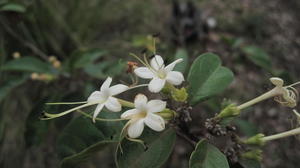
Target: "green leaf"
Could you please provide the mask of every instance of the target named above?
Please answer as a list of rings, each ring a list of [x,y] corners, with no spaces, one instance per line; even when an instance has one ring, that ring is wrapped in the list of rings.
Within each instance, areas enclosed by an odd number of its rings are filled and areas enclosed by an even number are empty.
[[[175,132],[171,129],[166,130],[163,132],[156,132],[149,129],[145,129],[141,138],[146,144],[149,149],[145,150],[142,145],[138,143],[126,140],[122,141],[123,155],[118,151],[116,160],[119,168],[160,168],[163,164],[168,158],[172,151],[175,142],[176,136]]]
[[[42,61],[34,57],[30,57],[28,56],[26,57],[20,57],[22,58],[12,60],[3,65],[0,69],[0,70],[5,71],[24,71],[28,72],[47,73],[53,73],[52,68],[50,64]]]
[[[23,5],[15,3],[8,3],[6,4],[5,4],[0,7],[0,11],[6,11],[13,12],[22,13],[26,12],[26,9]]]
[[[95,64],[91,64],[85,67],[84,70],[87,74],[93,77],[101,79],[105,79],[108,76],[114,76],[120,74],[124,69],[125,63],[120,62],[116,63],[118,61],[104,61],[106,62],[102,62]]]
[[[272,71],[272,67],[271,60],[269,56],[263,49],[253,46],[245,46],[247,47],[243,47],[242,50],[248,57],[253,63],[269,71],[270,72]]]
[[[93,62],[105,55],[107,52],[100,49],[90,49],[86,51],[76,51],[73,55],[72,53],[71,60],[71,64],[72,68],[76,69],[79,68],[83,68],[89,65],[95,63]]]
[[[181,59],[183,59],[183,61],[175,66],[174,70],[177,71],[179,71],[183,73],[185,72],[188,64],[188,54],[186,50],[184,49],[178,49],[176,52],[174,60]]]
[[[260,163],[258,161],[254,160],[247,159],[243,159],[238,162],[244,167],[242,168],[261,168]]]
[[[10,79],[5,82],[6,83],[1,84],[0,91],[0,101],[1,101],[16,87],[20,85],[26,81],[28,77],[29,76],[25,76],[18,78],[14,79]]]
[[[188,88],[189,94],[189,98],[192,105],[194,105],[219,93],[223,91],[233,80],[233,74],[230,69],[225,67],[221,66],[221,62],[218,56],[214,54],[210,53],[206,53],[199,56],[193,63],[191,67],[188,75],[189,89]]]
[[[201,140],[196,146],[195,150],[192,152],[189,163],[189,167],[192,168],[229,168],[229,165],[227,160],[224,154],[219,151],[216,147],[210,144],[205,140]]]
[[[246,120],[239,119],[235,119],[234,122],[235,125],[237,125],[238,129],[245,135],[249,137],[249,136],[253,136],[259,133],[258,130],[257,126],[253,123],[250,122]]]
[[[75,167],[88,160],[90,156],[102,149],[106,145],[104,144],[109,144],[119,140],[119,135],[123,126],[123,122],[100,122],[92,123],[91,119],[81,116],[72,120],[64,129],[58,139],[57,145],[57,149],[60,157],[65,159],[61,163],[63,168],[68,167]],[[119,118],[119,114],[108,112],[102,111],[99,117],[104,118]]]
[[[77,167],[83,162],[84,162],[89,159],[92,155],[101,150],[105,148],[109,145],[117,142],[115,141],[104,140],[94,144],[80,152],[71,156],[64,158],[61,163],[61,168],[72,168]]]

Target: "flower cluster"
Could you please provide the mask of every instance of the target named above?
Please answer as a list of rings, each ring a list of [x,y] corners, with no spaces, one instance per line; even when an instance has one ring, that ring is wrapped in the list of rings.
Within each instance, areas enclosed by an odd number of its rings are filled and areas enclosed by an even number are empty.
[[[111,112],[120,112],[123,106],[132,108],[121,114],[121,119],[117,119],[114,121],[129,120],[125,126],[123,130],[127,130],[127,134],[129,138],[138,138],[142,134],[145,125],[155,131],[161,131],[165,129],[166,120],[158,113],[164,111],[169,112],[173,112],[173,111],[166,109],[166,102],[158,99],[150,100],[143,94],[138,94],[135,98],[133,103],[117,98],[116,96],[128,90],[139,87],[148,86],[149,92],[156,93],[161,92],[164,87],[171,86],[176,89],[174,86],[180,85],[184,80],[183,73],[173,70],[176,64],[181,62],[183,60],[181,59],[176,60],[169,65],[165,66],[163,58],[159,55],[155,55],[150,61],[150,65],[146,59],[143,62],[140,58],[139,60],[145,67],[138,67],[136,63],[135,65],[130,67],[132,72],[138,77],[145,79],[151,79],[150,83],[132,86],[127,86],[123,84],[118,84],[111,86],[112,78],[108,77],[103,83],[99,91],[95,91],[91,93],[86,102],[79,102],[84,104],[74,108],[58,114],[53,114],[45,113],[46,119],[56,118],[88,106],[97,105],[91,118],[94,123],[101,118],[97,118],[97,117],[104,107]],[[178,89],[179,91],[183,91]]]

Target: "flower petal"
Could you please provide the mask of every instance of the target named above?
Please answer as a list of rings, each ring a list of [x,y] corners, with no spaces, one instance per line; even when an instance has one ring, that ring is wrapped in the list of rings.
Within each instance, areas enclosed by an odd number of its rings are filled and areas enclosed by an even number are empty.
[[[166,103],[165,101],[157,100],[150,100],[147,104],[147,112],[149,113],[153,113],[163,111],[166,107]]]
[[[184,77],[182,73],[177,71],[172,71],[168,73],[166,78],[167,82],[169,82],[171,84],[175,85],[179,85],[184,81]]]
[[[179,63],[183,61],[183,59],[178,59],[174,61],[165,67],[165,70],[168,72],[172,71],[177,63]]]
[[[102,91],[107,91],[105,90],[109,89],[109,87],[112,81],[112,78],[111,77],[107,77],[107,78],[103,83],[100,89]]]
[[[155,114],[149,113],[145,119],[144,121],[147,126],[156,131],[161,131],[165,129],[165,123],[164,119],[160,116]]]
[[[125,111],[121,116],[121,118],[125,119],[126,118],[131,118],[131,116],[132,116],[139,113],[140,111],[136,109],[132,109]]]
[[[157,93],[164,87],[166,79],[165,81],[165,79],[161,79],[156,77],[154,78],[150,81],[150,82],[148,86],[149,91],[155,93]]]
[[[144,129],[144,119],[139,119],[141,120],[138,120],[132,123],[128,126],[128,136],[131,138],[135,138],[139,137],[142,133]]]
[[[96,102],[100,102],[105,100],[105,98],[103,94],[104,93],[102,93],[99,91],[95,91],[88,97],[87,102],[89,103]]]
[[[155,55],[151,60],[150,63],[151,67],[155,69],[156,70],[160,70],[158,69],[164,68],[164,62],[163,58],[159,55]]]
[[[270,78],[271,83],[275,85],[276,86],[282,87],[284,83],[284,82],[281,78],[275,77],[271,77],[273,78]]]
[[[110,95],[114,96],[115,95],[119,94],[127,90],[129,87],[125,85],[121,84],[116,84],[118,85],[115,85],[109,88],[109,91]]]
[[[103,108],[104,106],[104,104],[98,104],[95,110],[93,116],[93,120],[92,118],[93,122],[95,122],[95,119]]]
[[[113,112],[117,112],[121,111],[121,105],[117,99],[113,97],[109,97],[107,101],[105,103],[105,107],[109,110]]]
[[[148,99],[147,98],[146,96],[142,94],[138,94],[138,96],[137,94],[134,100],[134,104],[136,108],[137,109],[141,111],[146,110],[147,104]]]
[[[141,78],[148,79],[150,79],[154,77],[154,76],[153,72],[148,68],[146,67],[138,67],[140,68],[136,68],[134,71],[135,74]]]

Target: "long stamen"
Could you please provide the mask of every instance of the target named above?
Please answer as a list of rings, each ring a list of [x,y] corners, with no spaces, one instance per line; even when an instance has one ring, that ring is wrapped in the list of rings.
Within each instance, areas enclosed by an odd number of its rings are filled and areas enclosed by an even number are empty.
[[[47,120],[63,116],[67,114],[75,111],[82,108],[90,106],[95,104],[99,104],[97,103],[86,103],[88,104],[84,104],[68,110],[57,114],[52,114],[44,112],[46,113],[44,113],[45,117],[48,117],[46,118],[41,118],[41,120]]]
[[[143,146],[145,150],[148,148],[145,144],[144,141],[143,141],[139,139],[134,139],[127,136],[126,135],[126,139],[128,139],[130,141],[139,143]]]
[[[56,102],[50,103],[46,103],[46,105],[56,105],[69,104],[83,104],[88,102],[86,101],[82,101],[84,102]]]

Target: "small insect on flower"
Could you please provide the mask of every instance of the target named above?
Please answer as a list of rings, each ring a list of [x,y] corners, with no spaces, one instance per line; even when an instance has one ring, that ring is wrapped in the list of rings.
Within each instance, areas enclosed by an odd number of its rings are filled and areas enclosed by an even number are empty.
[[[160,55],[156,55],[150,60],[150,65],[146,62],[141,62],[147,67],[141,67],[134,69],[134,73],[138,76],[145,79],[152,79],[150,82],[148,86],[149,90],[154,93],[157,93],[162,90],[162,89],[165,85],[167,83],[174,85],[179,85],[184,81],[184,77],[182,73],[177,71],[173,71],[174,68],[176,64],[182,61],[182,59],[178,59],[166,66],[165,67],[163,59]]]
[[[157,114],[155,113],[163,111],[166,107],[166,102],[159,100],[150,100],[149,102],[146,96],[142,94],[138,94],[135,98],[134,103],[135,108],[130,110],[128,110],[121,115],[121,118],[125,119],[129,119],[128,123],[126,125],[128,136],[131,138],[135,138],[139,137],[142,133],[144,129],[145,124],[152,129],[156,131],[161,131],[165,129],[165,122],[163,118]]]
[[[138,63],[136,62],[128,61],[127,64],[127,68],[126,73],[133,73],[134,69],[137,67]]]

